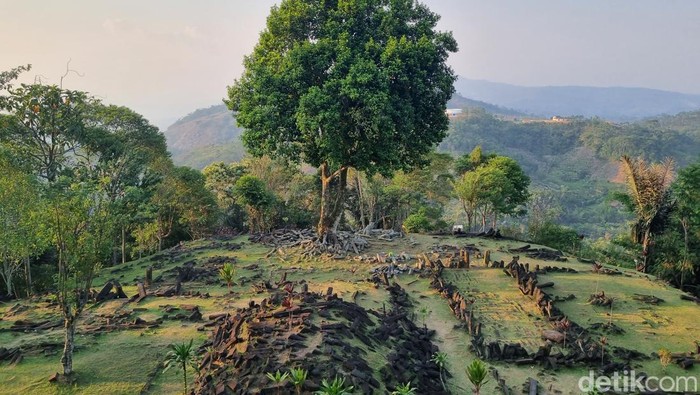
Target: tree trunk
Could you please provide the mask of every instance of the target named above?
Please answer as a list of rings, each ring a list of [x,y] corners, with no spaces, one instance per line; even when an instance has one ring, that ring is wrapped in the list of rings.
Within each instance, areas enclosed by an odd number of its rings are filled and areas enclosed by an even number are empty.
[[[643,252],[642,250],[643,258],[643,263],[642,272],[646,274],[648,270],[647,266],[650,261],[649,258],[651,254],[651,231],[650,227],[647,227],[644,232],[644,236],[642,242]]]
[[[332,227],[342,210],[344,204],[347,179],[347,167],[342,167],[331,174],[328,168],[328,164],[324,162],[320,167],[322,188],[321,199],[321,208],[319,222],[317,228],[318,235],[325,241],[329,234],[333,233]]]
[[[358,195],[358,202],[360,214],[360,228],[363,229],[366,227],[365,221],[364,206],[364,201],[363,196],[359,170],[355,172],[356,176],[355,180],[356,182],[356,187]]]
[[[64,344],[63,354],[61,358],[61,363],[63,367],[65,377],[71,375],[73,371],[73,356],[74,346],[75,324],[75,317],[66,317],[64,320],[65,335]]]
[[[682,226],[684,233],[684,237],[685,255],[687,256],[689,253],[689,222],[687,217],[683,217],[680,222]]]
[[[124,226],[122,226],[121,229],[121,258],[122,264],[125,264],[126,260],[126,243],[125,239],[126,235],[126,230]]]
[[[8,298],[11,298],[13,294],[12,289],[12,277],[13,273],[12,266],[12,262],[6,259],[7,260],[3,260],[2,267],[2,277],[6,285],[7,294]]]
[[[29,256],[25,258],[25,273],[27,285],[27,292],[29,298],[33,293],[33,289],[31,271],[31,259]]]

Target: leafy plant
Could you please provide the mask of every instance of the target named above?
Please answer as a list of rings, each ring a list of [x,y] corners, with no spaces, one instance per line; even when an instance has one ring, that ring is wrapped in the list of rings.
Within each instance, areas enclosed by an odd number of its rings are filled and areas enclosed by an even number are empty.
[[[164,373],[172,367],[177,366],[181,368],[183,373],[184,388],[184,392],[186,395],[188,389],[187,378],[187,367],[190,366],[197,370],[197,367],[195,357],[195,351],[193,347],[193,339],[191,339],[189,343],[175,344],[170,345],[171,350],[166,355],[166,357]]]
[[[488,373],[485,363],[478,359],[477,359],[467,366],[466,371],[469,380],[474,386],[475,395],[479,395],[481,387],[486,383],[487,371]]]
[[[345,379],[336,376],[332,382],[328,382],[325,378],[322,381],[320,390],[315,392],[316,395],[348,395],[352,394],[353,386],[345,386]]]
[[[446,368],[448,357],[447,353],[443,352],[436,352],[430,360],[435,363],[438,367],[440,371],[440,379],[442,386],[445,391],[447,390],[446,385],[444,378],[444,372]]]
[[[235,273],[235,269],[233,265],[230,263],[225,263],[221,269],[219,271],[219,275],[221,279],[227,283],[228,290],[229,294],[231,290],[231,286],[233,282]]]
[[[409,382],[397,386],[395,390],[391,392],[391,395],[415,395],[416,393],[416,389],[415,387],[411,387],[411,383],[410,381]]]
[[[300,368],[292,368],[289,373],[290,379],[292,383],[295,387],[297,395],[301,395],[302,387],[307,378],[308,370]]]
[[[278,395],[281,394],[281,386],[284,381],[289,377],[289,372],[281,373],[278,369],[274,374],[270,372],[266,373],[266,376],[274,383],[275,383],[277,391],[276,391]]]

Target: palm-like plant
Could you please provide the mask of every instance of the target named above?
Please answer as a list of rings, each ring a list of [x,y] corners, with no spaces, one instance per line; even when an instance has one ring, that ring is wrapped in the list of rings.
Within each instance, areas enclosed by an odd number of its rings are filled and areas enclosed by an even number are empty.
[[[399,384],[393,392],[391,392],[391,395],[415,395],[416,393],[416,388],[411,386],[411,382],[410,381],[404,384],[400,385]]]
[[[670,158],[661,163],[647,164],[642,158],[632,159],[627,156],[622,156],[622,170],[626,178],[628,193],[623,201],[634,213],[638,220],[633,227],[632,236],[635,243],[642,245],[644,262],[642,268],[645,272],[651,253],[650,248],[653,228],[668,214],[671,200],[670,195],[670,185],[672,181],[674,163]]]
[[[484,362],[478,359],[477,359],[467,366],[466,371],[469,380],[474,386],[474,394],[479,395],[481,387],[486,383],[487,372],[487,368]]]
[[[289,372],[281,373],[278,369],[274,374],[269,372],[265,375],[275,384],[277,391],[276,391],[278,395],[281,393],[281,386],[284,381],[289,377]]]
[[[170,345],[171,350],[166,355],[165,366],[164,373],[172,367],[177,366],[181,368],[183,373],[184,388],[184,392],[186,395],[188,389],[187,378],[187,367],[190,366],[197,370],[197,367],[195,357],[195,351],[193,347],[193,339],[191,339],[189,343],[175,344]]]
[[[227,283],[228,290],[229,294],[231,290],[231,286],[234,280],[235,273],[235,269],[233,265],[230,263],[225,263],[221,269],[219,271],[219,275],[221,279]]]
[[[348,395],[352,394],[353,386],[345,386],[345,379],[336,376],[332,382],[329,382],[325,379],[323,379],[321,385],[320,390],[316,391],[314,395]]]
[[[447,353],[443,352],[437,352],[432,356],[431,361],[434,362],[438,366],[440,375],[439,375],[442,386],[445,391],[447,390],[445,381],[443,377],[444,375],[444,371],[446,368],[448,357]]]
[[[289,373],[290,379],[292,383],[295,387],[297,395],[301,395],[302,387],[307,378],[308,372],[306,369],[298,368],[292,368]]]

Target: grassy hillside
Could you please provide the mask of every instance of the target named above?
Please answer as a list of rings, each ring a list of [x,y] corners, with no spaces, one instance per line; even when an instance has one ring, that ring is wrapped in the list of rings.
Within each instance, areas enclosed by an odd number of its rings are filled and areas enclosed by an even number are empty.
[[[27,322],[59,321],[58,309],[50,296],[0,305],[0,344],[6,348],[20,347],[24,359],[14,365],[0,364],[0,393],[151,394],[174,393],[181,390],[181,376],[174,370],[162,373],[162,365],[168,344],[194,340],[197,346],[202,344],[214,328],[208,317],[247,306],[250,300],[261,301],[272,296],[278,290],[262,291],[256,285],[268,281],[273,284],[282,276],[298,285],[304,281],[311,292],[325,292],[329,286],[339,296],[381,316],[390,299],[389,289],[367,280],[376,264],[370,262],[372,256],[392,252],[409,258],[404,264],[413,268],[421,254],[469,245],[482,251],[491,250],[492,260],[509,262],[513,254],[509,249],[520,246],[519,242],[412,235],[407,239],[385,241],[372,239],[370,249],[363,252],[365,263],[352,256],[342,259],[301,257],[292,249],[276,249],[248,242],[244,236],[227,241],[203,240],[185,244],[153,256],[102,271],[95,283],[97,289],[110,278],[119,279],[129,297],[137,292],[135,284],[142,279],[148,266],[154,266],[152,291],[173,286],[176,269],[189,262],[204,273],[213,272],[225,262],[233,262],[236,268],[236,280],[231,293],[217,279],[203,274],[198,280],[183,283],[183,296],[149,296],[137,303],[119,299],[90,305],[81,321],[76,338],[75,367],[78,381],[74,387],[57,387],[47,380],[59,367],[62,328],[12,330]],[[632,368],[652,375],[661,373],[660,361],[652,354],[662,347],[674,352],[690,351],[697,336],[695,319],[700,313],[700,305],[680,300],[680,292],[644,275],[626,271],[619,275],[592,274],[589,264],[578,263],[573,257],[567,262],[551,262],[521,256],[521,264],[570,268],[579,273],[542,273],[540,283],[552,281],[551,295],[568,300],[554,302],[572,321],[594,334],[607,335],[610,350],[620,347],[636,350],[646,357],[632,361]],[[515,281],[498,268],[485,267],[473,253],[471,269],[445,269],[441,277],[474,303],[472,311],[482,324],[485,340],[521,344],[527,352],[534,352],[546,343],[541,337],[542,330],[551,328],[553,324],[540,314],[533,299],[519,292]],[[470,336],[441,295],[431,287],[429,276],[405,273],[393,278],[408,293],[413,322],[434,331],[432,342],[448,354],[449,388],[455,394],[468,393],[470,387],[464,371],[465,364],[475,358]],[[488,361],[490,369],[497,369],[507,386],[517,394],[530,377],[537,379],[541,388],[553,393],[576,394],[577,379],[588,372],[588,366],[545,368],[542,364]],[[590,305],[587,301],[590,294],[601,291],[615,298],[613,309]],[[617,334],[601,333],[595,326],[611,321],[625,332]],[[367,360],[379,367],[384,365],[386,356],[367,349]],[[650,295],[663,299],[658,306],[636,300],[635,294]],[[687,372],[670,365],[667,375],[697,374],[698,366]],[[196,306],[202,314],[202,321],[190,321],[187,317]],[[492,378],[482,393],[495,394],[497,381]],[[552,352],[570,353],[568,349],[555,344]]]

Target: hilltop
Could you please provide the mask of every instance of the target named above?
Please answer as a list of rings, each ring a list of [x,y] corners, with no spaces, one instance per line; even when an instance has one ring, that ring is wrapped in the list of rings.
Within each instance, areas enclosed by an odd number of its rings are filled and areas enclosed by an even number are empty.
[[[439,350],[448,356],[446,380],[450,393],[466,393],[470,387],[463,367],[478,356],[488,362],[490,373],[483,393],[495,394],[507,387],[512,394],[533,385],[548,393],[577,394],[578,379],[592,371],[629,368],[655,376],[663,373],[656,352],[663,347],[677,354],[695,351],[695,322],[700,306],[680,299],[681,292],[649,276],[613,267],[592,270],[592,265],[539,246],[524,246],[518,241],[413,234],[391,241],[368,237],[369,247],[359,254],[340,257],[308,256],[299,248],[266,245],[249,241],[247,237],[189,242],[149,257],[102,270],[95,283],[95,294],[110,280],[119,282],[129,299],[118,299],[113,291],[106,300],[91,303],[78,326],[75,362],[78,385],[71,393],[149,394],[174,393],[182,389],[181,371],[161,369],[169,344],[195,340],[200,370],[189,372],[200,392],[210,384],[228,393],[271,391],[275,388],[264,373],[301,366],[310,370],[304,393],[316,389],[320,380],[338,374],[364,393],[385,393],[402,380],[439,394],[438,367],[428,359]],[[1,393],[47,393],[55,390],[47,378],[58,369],[62,332],[59,312],[53,300],[47,296],[0,305],[0,354],[21,355],[17,363],[0,365]],[[234,264],[236,277],[230,293],[216,274],[225,262]],[[153,267],[153,280],[144,298],[136,298],[148,267]],[[510,276],[516,271],[521,279],[536,278],[542,289],[533,290]],[[670,376],[696,374],[697,366],[686,372],[674,363],[666,371]],[[614,304],[600,306],[588,299],[603,292]],[[292,295],[290,309],[279,304],[286,295]],[[466,267],[459,250],[468,251],[470,263]],[[559,325],[565,315],[571,324],[563,331]],[[548,314],[539,298],[555,306]],[[283,393],[292,393],[291,384],[285,383]],[[487,266],[483,257],[488,250],[490,258]],[[608,338],[602,351],[600,337]],[[284,352],[273,352],[283,345]]]

